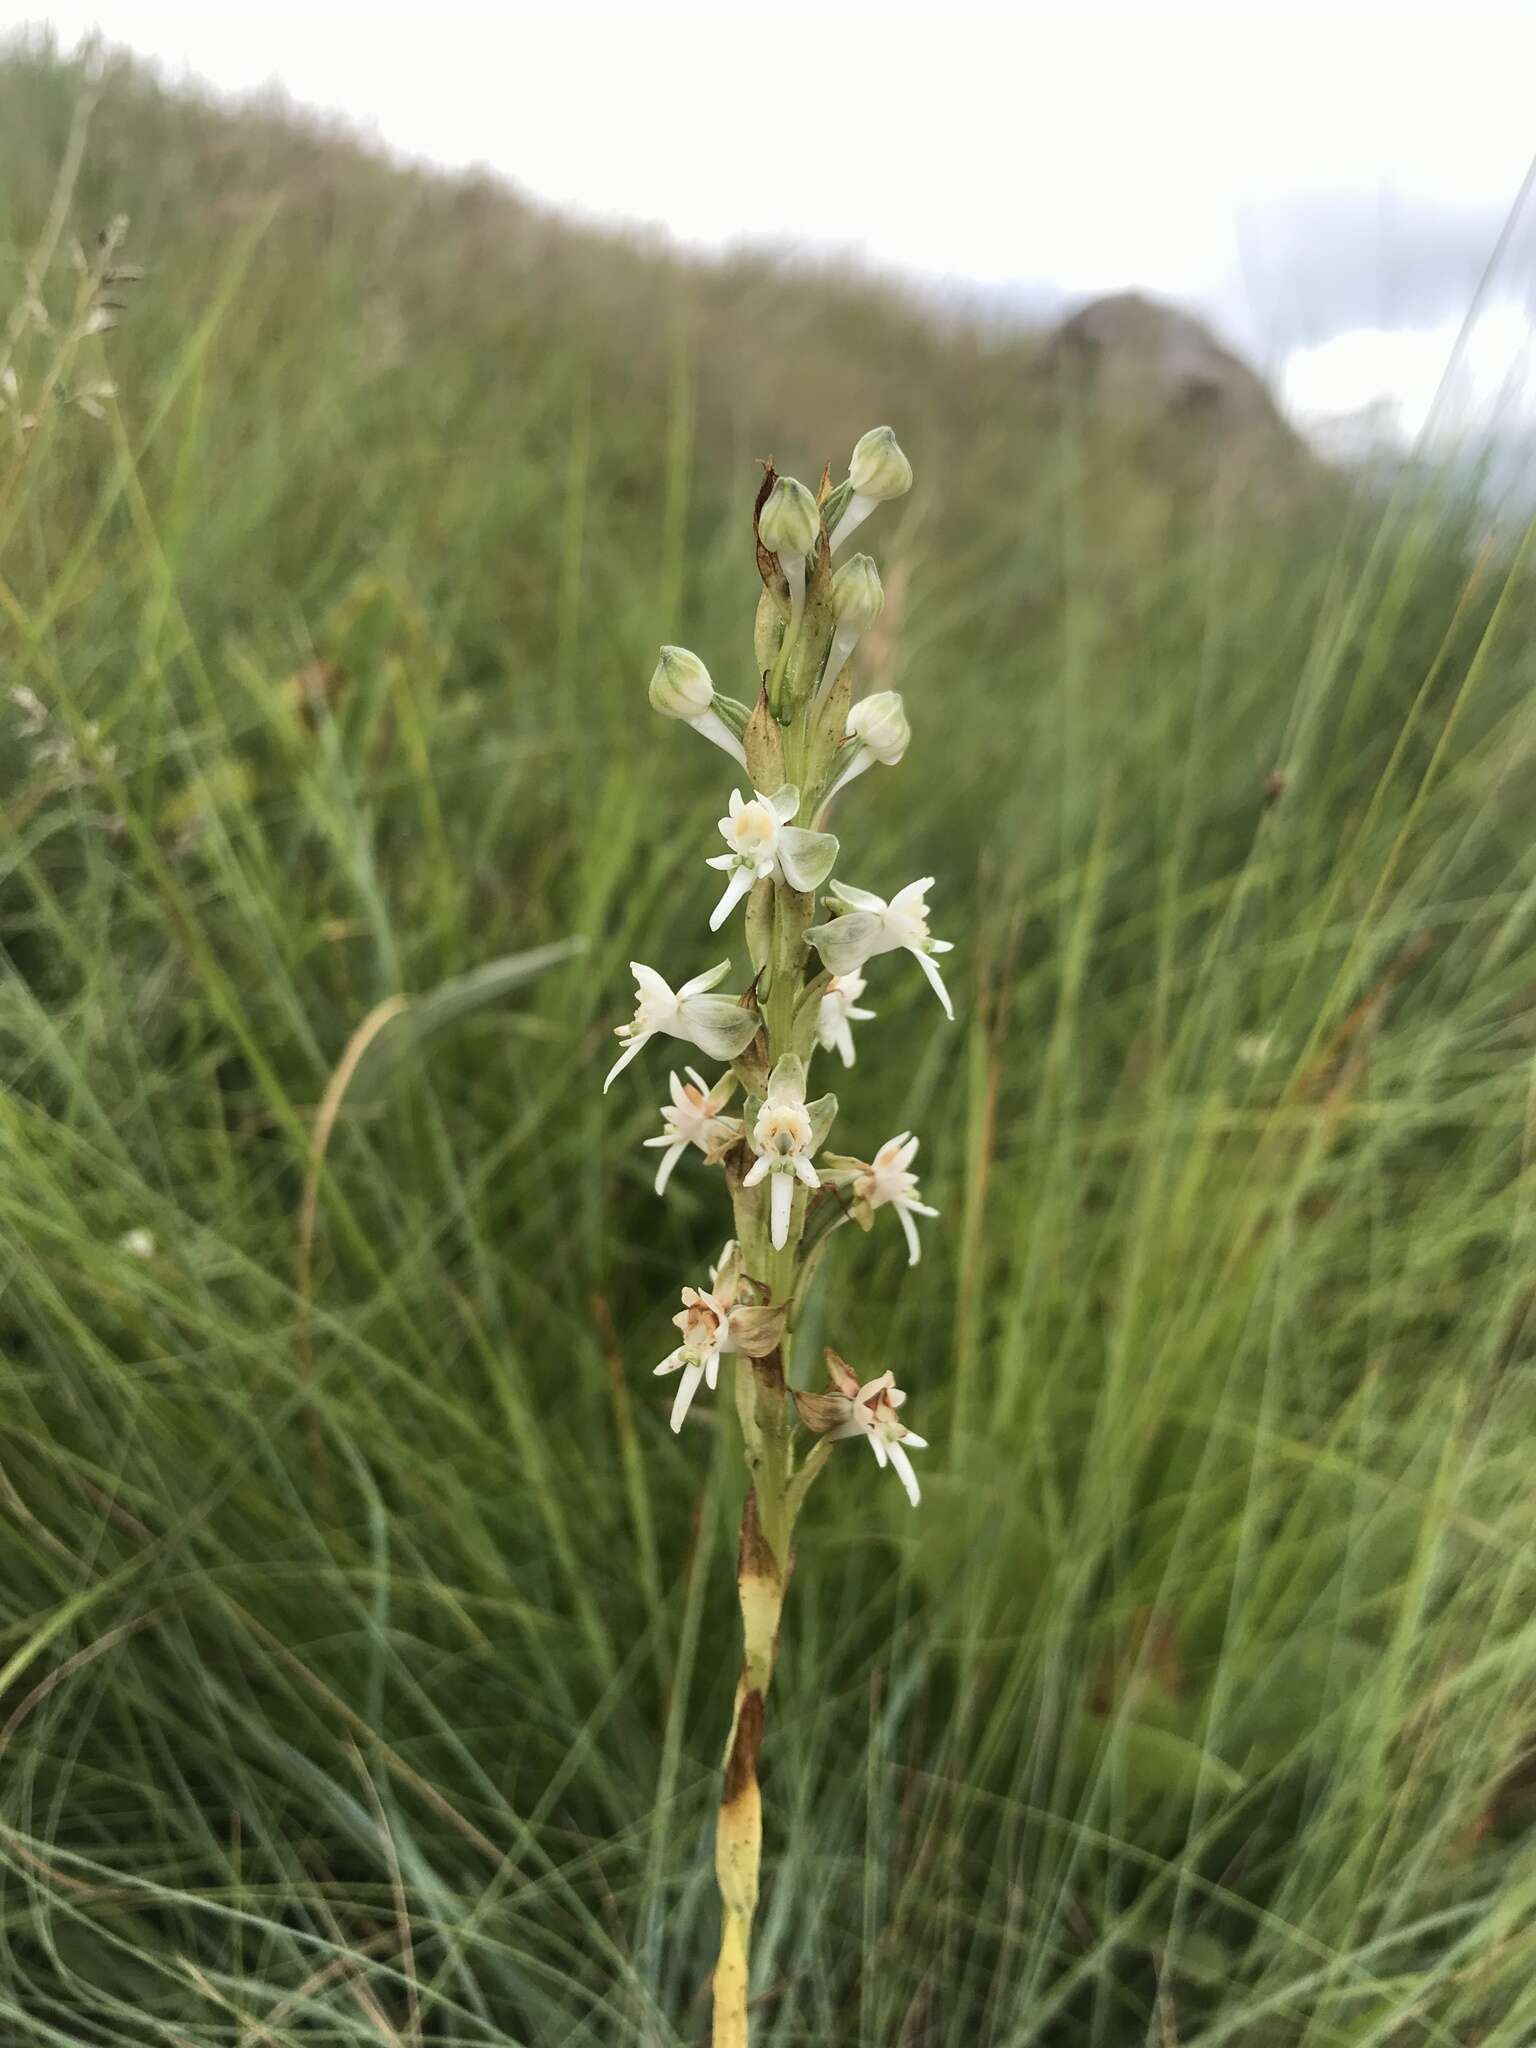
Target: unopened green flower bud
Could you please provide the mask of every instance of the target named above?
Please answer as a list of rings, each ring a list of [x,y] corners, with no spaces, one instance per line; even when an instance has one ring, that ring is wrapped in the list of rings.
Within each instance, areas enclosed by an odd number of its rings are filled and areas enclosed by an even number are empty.
[[[862,554],[853,557],[835,572],[831,586],[831,600],[836,622],[817,696],[818,707],[826,699],[865,631],[876,621],[884,604],[883,591],[876,566],[871,558]]]
[[[896,765],[904,755],[910,741],[910,728],[900,694],[893,691],[880,691],[872,694],[853,707],[848,716],[847,729],[849,735],[883,765]]]
[[[831,593],[832,604],[839,627],[848,627],[859,635],[868,630],[880,615],[885,600],[877,566],[867,554],[857,554],[839,567],[832,578]]]
[[[856,495],[881,502],[903,495],[912,487],[913,471],[890,426],[880,426],[867,431],[856,444],[850,462],[849,476]]]
[[[666,645],[662,647],[649,687],[651,706],[661,714],[690,722],[711,710],[715,694],[712,679],[702,659],[685,648]]]
[[[809,490],[794,478],[779,477],[759,516],[759,535],[764,547],[780,558],[782,567],[785,556],[803,557],[814,550],[820,529],[820,517],[816,502]]]
[[[911,488],[913,477],[911,466],[888,425],[867,431],[857,442],[851,457],[848,483],[853,488],[829,541],[833,549],[845,541],[879,503],[903,495]]]
[[[746,758],[740,742],[716,709],[716,695],[710,674],[702,661],[687,648],[663,645],[649,685],[649,701],[660,714],[686,722],[744,767]]]

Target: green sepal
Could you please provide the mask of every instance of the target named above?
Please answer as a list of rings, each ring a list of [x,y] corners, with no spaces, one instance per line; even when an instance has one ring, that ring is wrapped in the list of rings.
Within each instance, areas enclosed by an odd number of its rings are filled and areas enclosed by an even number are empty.
[[[734,698],[716,691],[714,695],[712,708],[735,737],[741,739],[750,716],[749,707]]]
[[[818,1151],[825,1140],[836,1117],[838,1105],[836,1095],[829,1093],[806,1105],[813,1133],[813,1152]]]
[[[821,505],[822,518],[829,535],[834,531],[849,500],[853,494],[852,478],[847,478],[830,492]]]

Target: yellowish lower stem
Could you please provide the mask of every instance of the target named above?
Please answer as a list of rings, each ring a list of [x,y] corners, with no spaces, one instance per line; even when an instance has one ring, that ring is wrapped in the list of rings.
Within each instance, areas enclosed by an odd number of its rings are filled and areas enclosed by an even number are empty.
[[[771,1681],[791,1561],[776,1554],[761,1525],[755,1492],[749,1492],[743,1512],[737,1584],[743,1624],[744,1652],[724,1766],[724,1779],[716,1840],[716,1868],[722,1908],[721,1943],[714,1977],[713,2048],[747,2048],[751,1931],[757,1901],[762,1847],[762,1809],[758,1770],[767,1692]]]

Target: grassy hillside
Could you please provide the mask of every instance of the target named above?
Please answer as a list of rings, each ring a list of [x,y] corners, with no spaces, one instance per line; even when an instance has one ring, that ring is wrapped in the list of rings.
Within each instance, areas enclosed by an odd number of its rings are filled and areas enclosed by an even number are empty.
[[[942,1035],[917,975],[881,976],[858,1064],[860,1138],[917,1128],[941,1221],[913,1272],[892,1226],[831,1261],[802,1354],[851,1325],[919,1400],[930,1451],[919,1515],[850,1449],[809,1504],[764,1769],[769,1809],[757,2039],[874,2048],[1366,2048],[1527,2043],[1536,2027],[1532,1566],[1533,591],[1528,557],[1431,492],[1386,498],[1138,430],[1042,375],[1031,338],[978,332],[862,280],[756,257],[713,266],[555,222],[495,187],[402,169],[278,110],[215,110],[112,65],[98,87],[48,55],[14,49],[0,66],[0,324],[17,382],[0,434],[0,1502],[0,2033],[19,2044],[273,2048],[334,2044],[676,2044],[704,2037],[715,1910],[708,1835],[736,1658],[734,1425],[665,1429],[676,1285],[719,1248],[725,1210],[702,1173],[651,1195],[660,1049],[600,1097],[635,958],[703,966],[701,852],[730,784],[722,761],[646,707],[656,643],[681,639],[748,695],[755,457],[812,478],[876,420],[896,425],[918,481],[877,533],[889,607],[860,674],[903,691],[918,739],[901,769],[860,781],[839,826],[869,887],[932,871],[961,1017]],[[123,214],[117,326],[74,340],[71,247]],[[334,1078],[359,1024],[400,993],[424,1000],[359,1063],[337,1114]],[[587,948],[474,1003],[459,978],[580,936]]]

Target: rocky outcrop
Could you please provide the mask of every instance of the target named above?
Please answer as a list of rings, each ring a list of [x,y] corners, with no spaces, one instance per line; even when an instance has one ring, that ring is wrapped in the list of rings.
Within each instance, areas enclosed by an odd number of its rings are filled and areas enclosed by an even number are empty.
[[[1046,342],[1041,365],[1046,374],[1075,380],[1095,409],[1149,425],[1193,429],[1226,443],[1241,441],[1302,457],[1305,445],[1282,416],[1264,380],[1193,315],[1133,292],[1096,299],[1063,321]]]

